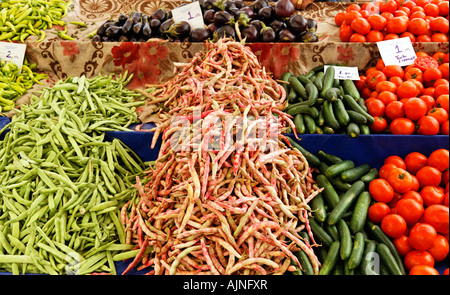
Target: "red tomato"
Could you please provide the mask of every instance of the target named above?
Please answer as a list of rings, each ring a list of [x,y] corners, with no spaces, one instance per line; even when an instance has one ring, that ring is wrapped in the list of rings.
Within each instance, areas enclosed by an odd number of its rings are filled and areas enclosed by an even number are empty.
[[[406,169],[411,173],[415,175],[420,169],[427,165],[428,160],[426,156],[421,153],[417,152],[411,152],[405,157]]]
[[[416,129],[416,127],[413,121],[407,118],[396,118],[391,122],[389,127],[392,134],[411,135],[415,133]]]
[[[420,119],[427,114],[427,106],[425,102],[419,98],[413,97],[412,96],[404,105],[405,113],[406,117],[414,121],[416,121]]]
[[[436,118],[426,115],[428,116],[423,116],[418,122],[418,126],[419,126],[418,130],[418,134],[425,135],[436,135],[439,133],[440,127],[438,120]]]
[[[434,107],[435,101],[434,97],[433,97],[429,95],[423,95],[419,97],[420,99],[424,101],[427,106],[427,111],[431,110]]]
[[[415,249],[424,251],[432,247],[434,243],[437,236],[437,232],[435,228],[429,224],[423,223],[416,223],[412,228],[409,234],[409,241],[411,246]]]
[[[383,219],[381,223],[381,227],[384,233],[390,237],[393,238],[398,238],[404,234],[407,229],[407,225],[405,220],[400,215],[396,214],[387,214]]]
[[[391,201],[394,196],[394,191],[392,187],[387,180],[380,178],[379,178],[370,182],[369,187],[369,191],[373,198],[375,200],[379,202],[387,203]]]
[[[419,203],[423,206],[423,199],[421,195],[416,191],[412,190],[408,192],[404,194],[403,193],[402,199],[406,200],[409,199],[413,200]]]
[[[423,205],[414,200],[410,199],[402,199],[398,201],[396,205],[397,213],[398,214],[403,217],[408,225],[410,225],[414,224],[418,222],[422,216],[424,212],[424,208]]]
[[[449,135],[450,133],[449,120],[448,120],[442,124],[441,127],[441,133],[444,135]]]
[[[433,58],[430,56],[420,56],[422,57],[417,57],[414,62],[414,65],[420,69],[424,72],[426,70],[430,68],[437,68],[439,67],[439,63]]]
[[[405,113],[404,112],[404,105],[402,102],[398,101],[392,101],[386,106],[385,111],[386,117],[387,117],[392,120],[397,119],[395,118],[400,118],[404,117]]]
[[[433,226],[436,230],[438,232],[441,234],[448,234],[449,232],[449,207],[442,205],[431,205],[425,209],[424,216],[424,222]]]
[[[379,177],[387,180],[388,178],[389,173],[394,169],[398,167],[391,163],[387,163],[389,164],[385,164],[380,168],[379,173]]]
[[[427,265],[431,267],[434,267],[435,262],[433,257],[429,252],[425,251],[416,250],[412,250],[405,256],[404,261],[405,268],[409,271],[410,270],[415,266],[418,265]]]
[[[373,30],[383,31],[386,26],[387,22],[386,18],[378,14],[372,14],[367,19],[371,26]]]
[[[433,257],[436,263],[442,261],[448,256],[449,252],[449,243],[445,237],[441,235],[438,234],[432,247],[427,250]]]
[[[380,117],[384,116],[385,111],[385,107],[384,103],[380,100],[379,99],[375,99],[371,101],[368,103],[366,100],[366,106],[370,115],[374,117]]]
[[[397,9],[397,3],[393,0],[388,0],[390,1],[385,1],[381,2],[381,4],[379,8],[381,13],[385,12],[394,13]]]
[[[415,266],[410,270],[409,275],[439,275],[439,273],[435,268],[425,265],[419,265]]]
[[[412,183],[411,190],[416,191],[418,191],[420,189],[420,185],[419,181],[416,176],[411,174],[412,179]]]
[[[408,31],[417,36],[420,35],[426,35],[428,31],[428,24],[424,19],[420,18],[413,18],[415,19],[410,19],[407,25]]]
[[[439,149],[434,151],[430,154],[430,155],[428,159],[428,165],[437,169],[442,172],[447,169],[449,168],[449,150],[445,149]]]
[[[436,119],[438,121],[439,125],[441,125],[447,121],[449,117],[448,113],[442,108],[432,108],[434,109],[429,110],[427,114],[427,115],[432,117]]]
[[[364,35],[370,32],[371,28],[371,26],[369,22],[364,18],[360,17],[362,18],[357,18],[352,21],[351,26],[354,31],[360,34]]]
[[[444,108],[448,113],[449,111],[449,94],[445,94],[438,96],[436,100],[436,107]]]
[[[409,80],[404,82],[397,87],[397,91],[396,93],[399,99],[408,98],[416,97],[419,93],[419,89],[418,91],[417,86],[411,81],[415,81],[413,80]]]
[[[378,133],[380,133],[386,130],[387,126],[387,122],[385,118],[381,117],[374,117],[375,121],[371,126],[370,124],[370,129],[375,132]]]
[[[388,156],[384,161],[384,164],[386,164],[390,163],[394,165],[399,168],[406,169],[406,164],[402,158],[396,155],[390,155],[392,156]]]
[[[408,239],[408,237],[404,235],[400,236],[400,237],[393,240],[393,243],[396,248],[399,255],[403,257],[406,256],[409,252],[413,250],[413,249],[410,245]]]
[[[420,193],[423,199],[426,206],[428,206],[436,204],[442,204],[444,200],[444,192],[439,188],[435,186],[425,186],[421,191]]]
[[[412,183],[412,178],[409,172],[401,168],[394,168],[389,174],[387,179],[390,185],[391,185],[395,192],[401,193],[405,193],[411,189]]]
[[[368,216],[369,220],[375,223],[381,223],[382,219],[388,214],[390,213],[390,209],[388,205],[386,203],[382,202],[377,202],[369,207],[368,212]]]
[[[433,167],[429,166],[426,166],[422,168],[415,174],[418,179],[420,183],[421,187],[430,186],[439,186],[442,180],[442,173],[437,169]]]
[[[367,75],[367,84],[370,89],[375,90],[378,83],[382,81],[387,81],[387,77],[386,76],[383,72],[379,71],[373,71]]]

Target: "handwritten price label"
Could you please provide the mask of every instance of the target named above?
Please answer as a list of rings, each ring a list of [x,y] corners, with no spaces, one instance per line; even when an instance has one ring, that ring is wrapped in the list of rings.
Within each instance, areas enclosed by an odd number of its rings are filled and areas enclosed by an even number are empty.
[[[333,66],[335,69],[335,77],[333,78],[340,80],[360,80],[360,77],[358,67],[351,67],[337,66]],[[326,72],[326,71],[329,66],[325,64],[324,68],[324,72]]]
[[[23,63],[25,55],[26,48],[26,44],[18,43],[0,42],[0,60],[2,61],[11,62],[15,64],[20,68],[22,68]]]
[[[175,23],[175,24],[184,21],[188,22],[191,28],[191,30],[197,28],[204,28],[204,24],[202,11],[200,5],[198,1],[196,1],[178,8],[173,9],[172,12],[173,19]]]
[[[405,66],[409,65],[414,64],[414,61],[417,57],[409,37],[404,37],[406,38],[402,38],[377,42],[377,45],[381,56],[386,66],[389,65],[394,65]]]

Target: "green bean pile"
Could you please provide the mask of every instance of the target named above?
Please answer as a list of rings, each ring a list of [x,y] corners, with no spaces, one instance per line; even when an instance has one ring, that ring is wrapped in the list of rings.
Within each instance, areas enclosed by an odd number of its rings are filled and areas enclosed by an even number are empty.
[[[0,143],[0,271],[7,271],[16,274],[24,273],[71,274],[89,274],[93,272],[105,272],[115,274],[114,256],[123,250],[130,250],[131,246],[125,244],[124,229],[120,221],[119,210],[125,202],[131,200],[137,191],[131,185],[135,183],[136,175],[141,175],[145,165],[132,151],[117,139],[110,142],[104,142],[105,130],[123,130],[128,124],[137,122],[135,106],[145,103],[137,98],[142,95],[124,88],[130,77],[124,76],[114,80],[112,76],[88,79],[83,76],[60,81],[52,88],[44,88],[40,97],[32,96],[30,105],[24,106],[3,130],[11,129]]]
[[[27,60],[25,60],[21,70],[16,64],[9,62],[4,62],[0,61],[0,113],[12,110],[15,106],[15,101],[25,93],[29,89],[33,87],[34,83],[42,84],[40,80],[48,78],[47,74],[33,72],[37,64],[29,64]]]
[[[53,25],[65,26],[66,22],[60,20],[67,15],[68,9],[72,1],[56,0],[2,0],[0,7],[0,40],[17,41],[24,42],[27,37],[31,35],[40,35],[38,42],[43,40],[45,37],[45,30],[52,28]]]

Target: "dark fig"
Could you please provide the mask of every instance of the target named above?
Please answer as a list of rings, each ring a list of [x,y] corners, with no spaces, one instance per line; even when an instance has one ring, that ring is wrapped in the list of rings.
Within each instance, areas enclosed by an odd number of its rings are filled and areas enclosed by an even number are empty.
[[[133,24],[135,24],[141,21],[142,15],[142,13],[140,12],[134,12],[131,18],[131,19],[133,22]]]
[[[239,9],[240,9],[246,6],[245,2],[242,0],[235,0],[234,3],[235,6]]]
[[[268,22],[272,21],[274,17],[274,11],[273,7],[269,6],[268,6],[261,8],[258,12],[258,14],[259,18],[263,21]]]
[[[163,36],[165,31],[167,31],[174,23],[174,22],[172,18],[167,20],[162,23],[161,24],[159,28],[159,33]]]
[[[236,39],[236,33],[234,28],[228,24],[217,29],[215,33],[214,34],[215,40],[216,38],[219,39],[225,37],[229,37],[235,39]]]
[[[214,18],[214,24],[218,27],[219,27],[230,24],[234,21],[234,16],[232,16],[229,12],[225,11],[219,11],[215,13]]]
[[[119,25],[123,25],[126,21],[129,18],[124,14],[120,14],[118,18],[117,24],[118,23]]]
[[[144,26],[143,24],[142,32],[143,36],[147,38],[147,39],[151,37],[152,33],[152,31],[148,17],[146,18],[144,18]]]
[[[296,36],[289,30],[287,29],[283,29],[285,30],[281,30],[278,35],[278,40],[281,42],[294,42],[296,40]]]
[[[241,35],[242,39],[245,39],[247,43],[252,43],[257,41],[259,37],[259,32],[256,28],[255,26],[251,25],[249,27],[245,28],[241,31]]]
[[[151,19],[150,24],[149,22],[150,26],[150,27],[153,33],[159,32],[159,28],[161,24],[161,22],[157,19]]]
[[[122,27],[122,31],[124,34],[128,34],[132,29],[133,27],[133,23],[131,19],[128,19]]]
[[[163,33],[168,35],[174,37],[181,39],[189,35],[191,30],[190,27],[189,23],[188,23],[185,21],[181,21],[180,23],[174,24],[171,25],[168,30],[164,31]]]
[[[308,31],[300,37],[301,41],[307,43],[313,42],[317,42],[318,41],[318,37],[317,36],[314,32]]]
[[[101,24],[97,30],[97,34],[101,36],[104,36],[105,34],[106,29],[110,26],[115,25],[115,22],[111,21],[107,21],[102,24]]]
[[[264,27],[263,25],[263,28],[260,33],[260,38],[262,42],[275,42],[276,38],[276,32],[270,27]]]
[[[252,7],[255,12],[257,12],[261,10],[261,9],[265,7],[269,7],[269,3],[265,0],[256,0],[249,6]]]
[[[139,22],[133,25],[133,29],[132,29],[134,34],[137,35],[139,35],[141,32],[144,25],[142,22]]]
[[[274,9],[275,7],[275,13],[277,17],[282,18],[288,18],[295,12],[295,8],[293,4],[290,0],[278,0],[275,4]]]
[[[102,41],[102,37],[100,35],[96,34],[92,39],[93,42],[101,42]]]
[[[156,19],[160,21],[161,23],[165,21],[167,18],[167,14],[165,10],[161,9],[158,9],[154,11],[151,16],[151,19]]]
[[[258,30],[256,31],[260,32],[262,28],[262,22],[259,20],[253,20],[248,24],[253,26]]]
[[[306,31],[307,25],[307,20],[301,15],[297,14],[292,16],[291,16],[288,22],[288,26],[291,31],[296,34],[300,34]]]
[[[214,5],[214,0],[205,0],[202,5],[202,9],[206,11],[206,10],[210,10],[211,9],[215,10],[216,7]]]
[[[212,34],[217,30],[217,28],[214,23],[212,23],[208,25],[207,28],[211,35]]]
[[[114,37],[118,35],[122,29],[122,27],[116,26],[111,26],[107,28],[105,32],[105,35],[109,37]]]
[[[277,20],[275,20],[270,23],[270,27],[277,33],[282,30],[287,29],[287,25],[283,21]]]
[[[214,11],[216,10],[211,9],[206,11],[205,11],[203,15],[204,23],[207,25],[213,22],[214,22],[214,16],[216,12]]]
[[[203,42],[211,37],[211,33],[208,29],[202,28],[195,28],[197,29],[193,29],[190,34],[190,41],[193,42]]]
[[[307,19],[307,26],[306,30],[312,32],[316,32],[317,30],[317,22],[313,19]]]
[[[256,14],[253,10],[253,9],[248,6],[244,6],[246,7],[241,8],[241,11],[245,12],[249,17],[251,19],[253,19],[256,15]]]

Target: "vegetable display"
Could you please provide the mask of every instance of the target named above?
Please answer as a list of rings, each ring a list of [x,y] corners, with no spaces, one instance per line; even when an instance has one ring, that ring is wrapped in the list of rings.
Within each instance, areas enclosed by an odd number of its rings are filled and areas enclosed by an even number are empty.
[[[317,23],[312,19],[308,19],[297,13],[292,3],[288,0],[279,0],[273,5],[264,0],[257,0],[248,5],[243,0],[199,0],[202,11],[205,27],[192,29],[187,21],[175,22],[172,16],[172,12],[159,8],[150,15],[146,15],[141,12],[133,12],[128,15],[122,14],[115,20],[108,20],[99,27],[93,37],[93,41],[144,42],[151,38],[158,38],[173,41],[202,42],[208,40],[216,40],[225,37],[241,41],[245,39],[246,43],[259,42],[317,42],[318,38],[315,33],[317,29]]]
[[[346,42],[376,42],[401,38],[406,37],[410,38],[412,42],[448,42],[449,22],[448,18],[449,14],[449,1],[441,0],[427,1],[419,0],[403,1],[389,0],[387,1],[376,1],[359,5],[355,3],[349,5],[346,11],[338,13],[335,17],[335,23],[339,27],[339,36],[341,41]]]
[[[405,275],[406,271],[394,245],[380,227],[370,222],[369,207],[373,201],[370,185],[378,176],[378,169],[374,168],[367,164],[356,166],[351,160],[345,160],[321,150],[315,155],[310,153],[293,140],[291,140],[292,146],[301,148],[309,157],[308,161],[314,163],[316,171],[313,175],[319,187],[323,189],[320,194],[315,197],[312,202],[313,217],[310,222],[314,238],[311,242],[315,244],[318,243],[322,245],[317,251],[322,266],[318,275],[375,275],[380,274]],[[381,264],[375,263],[374,255],[379,255]]]
[[[47,78],[48,76],[43,73],[37,73],[33,70],[36,68],[36,64],[30,64],[26,59],[21,69],[18,66],[11,62],[8,63],[0,61],[0,113],[12,110],[15,106],[15,101],[36,83],[41,84],[40,80]]]
[[[0,40],[19,41],[23,43],[28,36],[33,35],[39,36],[38,42],[43,40],[45,37],[45,30],[51,28],[55,25],[64,26],[67,24],[61,19],[67,15],[68,9],[71,5],[71,1],[57,0],[40,1],[22,0],[5,0],[1,2],[0,9]]]
[[[340,133],[347,134],[353,138],[363,134],[370,134],[369,127],[373,124],[375,120],[367,111],[365,103],[352,80],[344,80],[342,81],[335,79],[335,68],[332,66],[328,67],[325,72],[322,65],[308,73],[297,77],[288,72],[283,74],[280,82],[286,91],[289,104],[284,111],[294,118],[295,130],[298,134],[331,134]]]
[[[439,149],[432,152],[428,157],[421,153],[417,152],[410,153],[403,158],[393,155],[386,158],[380,170],[380,177],[370,182],[369,190],[376,202],[369,207],[368,214],[369,219],[385,233],[391,240],[397,251],[402,258],[402,262],[409,274],[416,275],[438,274],[434,264],[447,258],[449,251],[448,235],[449,231],[449,195],[448,191],[449,185],[449,151],[445,149]]]
[[[136,115],[132,107],[144,103],[135,99],[142,95],[123,88],[128,81],[126,76],[116,79],[100,76],[90,79],[83,76],[60,81],[52,88],[44,88],[40,97],[33,96],[30,105],[23,106],[19,112],[3,130],[11,129],[0,143],[0,224],[0,268],[14,274],[27,273],[66,274],[89,274],[93,272],[115,273],[114,258],[120,251],[131,249],[125,242],[124,230],[119,219],[120,207],[136,193],[132,186],[136,176],[143,172],[144,165],[132,151],[118,140],[105,142],[104,130],[122,130],[129,124],[136,122]]]
[[[411,135],[416,134],[426,135],[449,134],[449,53],[437,52],[430,55],[423,52],[417,52],[417,57],[412,65],[404,67],[393,65],[386,66],[381,58],[375,66],[366,70],[365,75],[360,76],[360,81],[354,82],[365,101],[369,114],[375,118],[375,123],[370,127],[373,132],[378,133],[389,132],[393,134]]]

